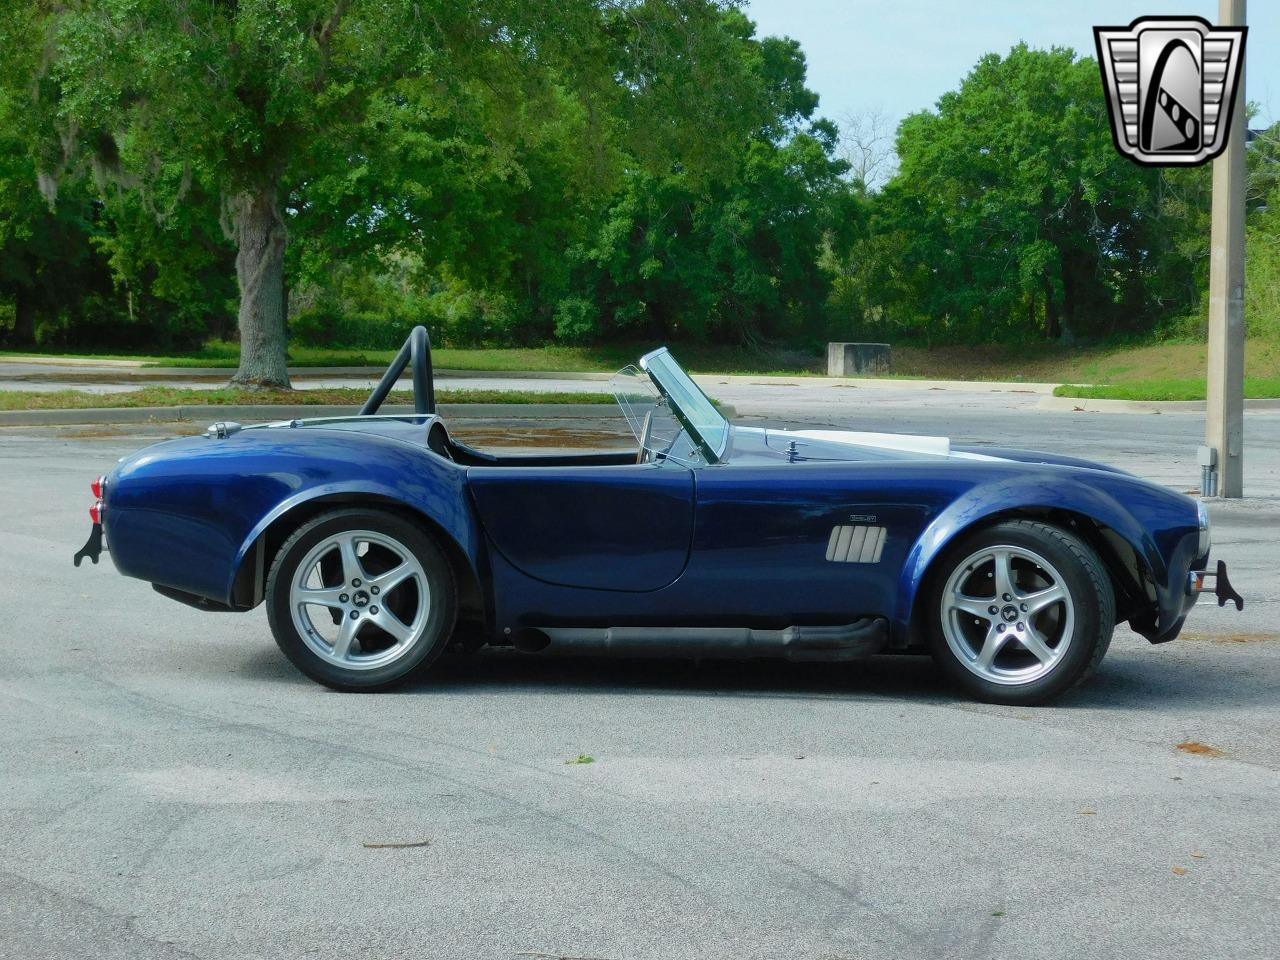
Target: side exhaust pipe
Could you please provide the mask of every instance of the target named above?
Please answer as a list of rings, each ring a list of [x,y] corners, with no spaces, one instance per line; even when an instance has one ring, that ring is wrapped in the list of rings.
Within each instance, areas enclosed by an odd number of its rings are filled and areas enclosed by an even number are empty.
[[[864,618],[850,624],[833,626],[792,626],[782,629],[756,629],[745,627],[687,627],[525,628],[513,634],[512,643],[518,651],[552,655],[557,653],[683,659],[730,659],[781,658],[796,661],[842,662],[863,659],[885,650],[888,642],[888,624],[883,618]]]

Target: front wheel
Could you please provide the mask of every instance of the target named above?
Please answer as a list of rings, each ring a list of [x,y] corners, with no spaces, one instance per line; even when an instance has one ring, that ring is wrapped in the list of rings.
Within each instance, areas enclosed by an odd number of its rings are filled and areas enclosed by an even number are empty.
[[[1076,536],[1057,527],[1029,520],[1014,520],[979,531],[949,548],[934,567],[921,607],[932,657],[961,687],[979,700],[1010,705],[1032,705],[1055,698],[1084,680],[1099,663],[1109,645],[1115,621],[1115,599],[1109,577],[1095,552]]]
[[[284,542],[273,563],[267,584],[268,619],[278,646],[300,670],[318,682],[340,690],[377,690],[396,685],[440,655],[454,627],[456,603],[452,566],[431,537],[414,524],[393,512],[349,509],[324,514],[303,525]]]

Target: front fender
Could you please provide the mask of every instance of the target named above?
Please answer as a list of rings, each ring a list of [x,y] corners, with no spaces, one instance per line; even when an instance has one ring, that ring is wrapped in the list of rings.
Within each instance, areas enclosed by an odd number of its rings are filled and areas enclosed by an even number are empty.
[[[1164,552],[1150,523],[1143,523],[1123,501],[1143,493],[1149,496],[1153,486],[1121,474],[1095,474],[1086,482],[1060,470],[1040,475],[1005,477],[978,484],[959,496],[925,528],[909,552],[901,573],[894,616],[895,626],[906,636],[915,602],[929,568],[938,555],[967,530],[1005,513],[1060,510],[1083,515],[1117,533],[1135,552],[1140,562],[1157,583],[1168,582],[1168,570]]]

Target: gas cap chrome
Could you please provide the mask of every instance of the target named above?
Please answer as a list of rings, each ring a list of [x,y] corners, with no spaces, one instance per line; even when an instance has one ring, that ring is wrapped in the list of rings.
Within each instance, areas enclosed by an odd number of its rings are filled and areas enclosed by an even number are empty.
[[[219,439],[224,439],[233,434],[243,429],[241,423],[230,421],[219,421],[210,425],[205,432],[206,436]]]

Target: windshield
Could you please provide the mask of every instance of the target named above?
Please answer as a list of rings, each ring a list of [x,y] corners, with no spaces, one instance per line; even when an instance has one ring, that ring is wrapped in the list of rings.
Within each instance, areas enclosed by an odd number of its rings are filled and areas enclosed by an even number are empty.
[[[636,438],[644,456],[651,462],[662,462],[669,459],[688,465],[694,465],[688,454],[697,456],[682,424],[672,412],[669,402],[656,388],[650,377],[634,366],[627,366],[612,378],[610,387]]]
[[[729,424],[707,397],[664,347],[641,357],[640,368],[646,371],[670,405],[675,414],[710,463],[717,462],[723,454],[728,442]]]

